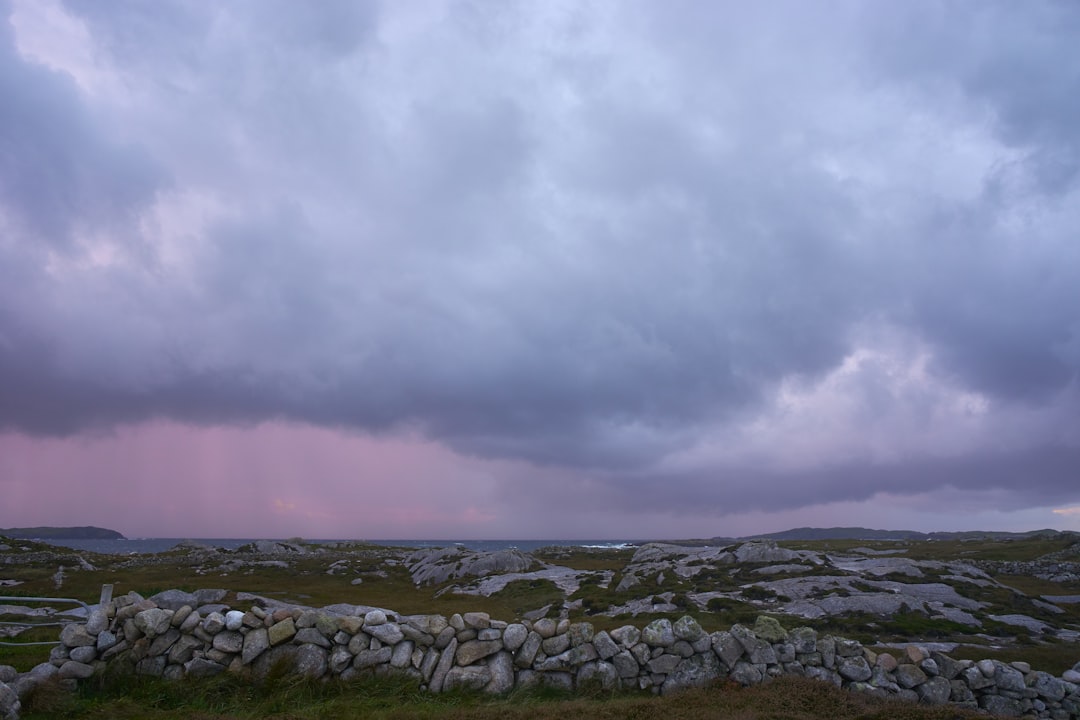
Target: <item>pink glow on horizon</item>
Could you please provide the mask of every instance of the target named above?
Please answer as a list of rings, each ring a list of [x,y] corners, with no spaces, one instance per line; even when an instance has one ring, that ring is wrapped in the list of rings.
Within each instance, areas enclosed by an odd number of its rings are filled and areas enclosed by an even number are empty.
[[[40,439],[14,434],[0,435],[0,480],[6,500],[0,513],[0,526],[95,525],[116,529],[128,536],[412,538],[423,527],[429,536],[486,535],[497,513],[477,506],[477,498],[490,497],[494,463],[462,458],[434,443],[393,437],[376,438],[305,426],[266,424],[248,428],[223,427],[199,428],[167,423],[122,428],[111,434],[67,439]]]
[[[160,422],[121,428],[113,432],[58,439],[0,433],[0,527],[94,525],[115,529],[130,537],[282,537],[380,539],[608,539],[633,540],[751,535],[803,526],[852,526],[913,530],[1080,528],[1080,515],[1071,508],[1041,508],[1005,513],[997,510],[992,493],[962,495],[969,511],[963,528],[945,508],[954,508],[961,495],[946,488],[931,494],[907,496],[878,495],[863,501],[835,502],[795,509],[724,514],[706,508],[675,513],[634,501],[634,488],[594,482],[589,476],[558,468],[538,468],[525,463],[471,458],[420,438],[393,436],[375,437],[310,426],[270,423],[247,427],[196,427]]]

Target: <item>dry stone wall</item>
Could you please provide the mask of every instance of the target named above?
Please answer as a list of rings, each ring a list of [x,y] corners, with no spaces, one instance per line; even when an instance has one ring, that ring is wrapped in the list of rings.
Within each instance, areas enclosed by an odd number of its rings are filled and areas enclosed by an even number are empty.
[[[404,674],[432,693],[465,686],[499,694],[521,686],[550,685],[570,690],[592,682],[606,688],[629,688],[666,693],[724,678],[749,686],[782,675],[808,676],[855,691],[931,704],[952,703],[1001,715],[1065,719],[1080,717],[1080,664],[1060,677],[1031,669],[1026,663],[958,660],[911,645],[903,651],[877,654],[853,640],[819,634],[811,628],[784,629],[776,620],[762,615],[752,628],[741,625],[709,634],[690,616],[597,632],[590,623],[545,618],[530,622],[505,623],[480,612],[451,615],[405,615],[367,606],[337,605],[319,609],[280,605],[256,596],[238,595],[232,606],[223,604],[225,590],[169,591],[145,600],[134,592],[92,609],[85,623],[66,625],[48,663],[9,679],[12,693],[23,697],[38,681],[54,676],[74,682],[105,669],[127,668],[139,674],[176,679],[229,672],[262,676],[280,663],[288,663],[295,673],[312,678],[357,678],[367,675]]]

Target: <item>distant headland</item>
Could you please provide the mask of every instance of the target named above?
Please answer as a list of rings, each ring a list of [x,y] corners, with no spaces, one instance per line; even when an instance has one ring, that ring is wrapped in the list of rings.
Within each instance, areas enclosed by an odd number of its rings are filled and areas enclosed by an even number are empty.
[[[44,526],[42,527],[14,528],[0,528],[0,534],[10,538],[27,539],[93,539],[108,540],[112,539],[125,540],[125,536],[114,530],[91,526],[73,527],[54,527]]]

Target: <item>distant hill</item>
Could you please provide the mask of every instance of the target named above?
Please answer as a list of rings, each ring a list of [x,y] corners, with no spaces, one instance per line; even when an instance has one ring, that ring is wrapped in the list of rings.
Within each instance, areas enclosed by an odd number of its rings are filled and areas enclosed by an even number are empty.
[[[729,542],[733,540],[751,540],[760,539],[777,541],[868,540],[924,541],[929,540],[1001,540],[1031,538],[1037,536],[1050,538],[1065,534],[1070,535],[1075,533],[1047,529],[1025,532],[970,531],[928,533],[906,530],[883,530],[853,527],[818,528],[802,527],[779,532],[756,535],[739,538],[712,538],[710,542]]]
[[[802,527],[779,532],[754,536],[759,539],[782,540],[838,540],[842,539],[863,540],[924,540],[930,538],[927,534],[916,531],[900,530],[880,530],[855,527],[813,528],[809,527]]]
[[[0,534],[11,538],[26,539],[98,539],[102,540],[111,539],[126,539],[124,535],[116,531],[92,526],[82,527],[37,527],[0,529]]]

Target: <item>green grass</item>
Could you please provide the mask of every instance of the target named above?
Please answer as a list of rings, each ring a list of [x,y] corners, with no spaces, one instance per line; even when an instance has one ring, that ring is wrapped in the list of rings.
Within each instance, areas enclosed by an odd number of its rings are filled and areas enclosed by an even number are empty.
[[[23,720],[43,720],[61,717],[77,720],[248,720],[253,718],[276,720],[347,720],[363,718],[436,718],[443,720],[466,718],[561,720],[584,717],[641,720],[808,720],[825,717],[835,720],[969,720],[980,716],[948,707],[928,708],[920,705],[875,700],[837,689],[830,684],[798,678],[781,678],[768,685],[743,689],[724,682],[663,698],[631,692],[607,692],[595,689],[574,695],[548,690],[521,691],[494,697],[464,691],[435,695],[419,691],[414,681],[398,678],[385,678],[349,683],[313,683],[276,678],[262,685],[225,676],[209,680],[174,682],[132,677],[101,682],[85,682],[75,694],[48,684],[29,697],[24,706]]]

